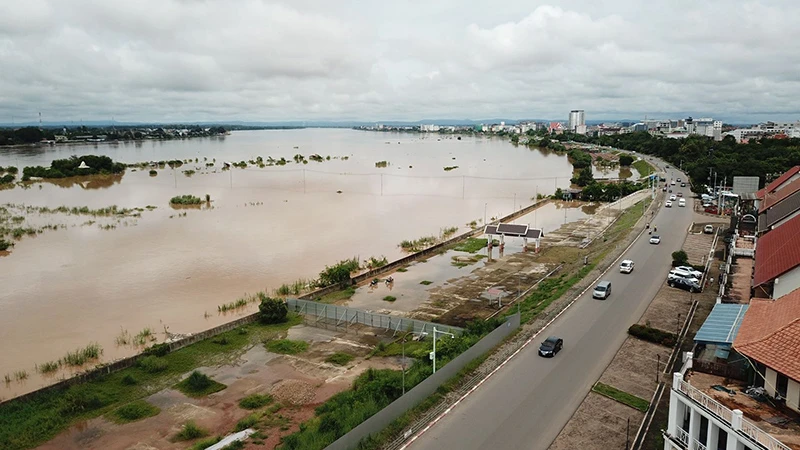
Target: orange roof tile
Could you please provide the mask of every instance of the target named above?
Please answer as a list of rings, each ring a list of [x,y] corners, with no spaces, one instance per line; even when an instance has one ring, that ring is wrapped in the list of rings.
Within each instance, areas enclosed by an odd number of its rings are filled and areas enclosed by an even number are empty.
[[[752,299],[745,315],[733,344],[734,349],[741,354],[753,359],[795,380],[800,381],[800,350],[800,288],[776,300],[770,300]]]
[[[757,192],[757,197],[763,199],[764,195],[768,193],[772,193],[776,191],[780,185],[787,181],[787,180],[800,171],[800,165],[798,166],[794,166],[779,177]]]
[[[772,280],[786,272],[800,265],[800,214],[765,234],[757,242],[755,253],[755,269],[753,279],[753,286],[757,287]]]
[[[770,208],[792,194],[800,190],[800,177],[785,186],[776,192],[766,192],[764,196],[764,201],[762,205],[760,205],[759,212],[760,213]]]

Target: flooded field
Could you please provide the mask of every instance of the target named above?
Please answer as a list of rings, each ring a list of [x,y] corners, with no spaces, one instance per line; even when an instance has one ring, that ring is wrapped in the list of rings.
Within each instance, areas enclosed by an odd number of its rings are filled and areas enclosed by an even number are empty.
[[[1,166],[48,165],[50,161],[76,154],[103,154],[123,162],[198,158],[176,170],[159,169],[154,177],[145,170],[128,169],[124,175],[109,178],[46,182],[0,191],[0,203],[23,220],[22,227],[53,227],[33,236],[22,236],[8,254],[0,258],[0,338],[4,344],[0,354],[0,375],[10,374],[10,382],[0,383],[0,398],[10,398],[70,374],[63,368],[48,375],[38,375],[36,367],[95,341],[103,348],[102,362],[133,354],[141,346],[119,339],[125,332],[132,337],[147,329],[159,340],[169,333],[194,333],[254,311],[254,304],[227,314],[218,313],[218,306],[259,290],[273,291],[277,286],[303,278],[315,278],[321,269],[349,257],[385,256],[390,260],[400,257],[399,241],[437,234],[445,227],[468,229],[467,224],[497,218],[531,203],[531,197],[567,187],[573,171],[566,157],[512,145],[500,139],[441,139],[411,134],[370,133],[340,129],[236,132],[223,138],[103,145],[2,149],[0,155]],[[52,212],[60,206],[98,209],[112,206],[141,209],[123,218]],[[546,206],[524,220],[538,227],[556,227],[571,219],[562,209]],[[222,161],[252,160],[259,156],[290,159],[286,166],[222,169]],[[213,200],[199,209],[169,207],[169,198],[185,193]],[[294,163],[293,155],[321,155],[323,162]],[[16,371],[25,371],[25,377],[14,377]],[[452,268],[459,274],[471,269]],[[375,166],[385,160],[386,168]]]

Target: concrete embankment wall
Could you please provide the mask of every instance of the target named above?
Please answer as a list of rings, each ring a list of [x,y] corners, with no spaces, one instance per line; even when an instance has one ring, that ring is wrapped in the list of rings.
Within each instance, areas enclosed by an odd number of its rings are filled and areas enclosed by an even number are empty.
[[[475,359],[486,353],[493,348],[520,326],[520,314],[517,313],[470,348],[457,357],[402,396],[359,425],[327,447],[326,450],[347,450],[357,448],[359,442],[371,435],[379,433],[395,420],[433,394],[444,383],[455,376],[464,367]]]
[[[483,227],[475,230],[471,230],[434,246],[392,262],[384,266],[354,277],[347,283],[325,287],[299,297],[301,299],[312,300],[343,289],[350,285],[360,283],[390,272],[419,259],[424,259],[441,251],[447,246],[483,233]],[[65,388],[75,384],[93,379],[101,375],[113,373],[134,366],[143,353],[109,363],[60,381],[56,383],[17,397],[0,401],[0,404],[13,400],[24,400],[41,393]],[[247,323],[251,323],[257,320],[257,312],[241,318],[169,343],[170,351],[174,351],[202,340],[219,334]],[[543,199],[514,213],[508,215],[493,223],[507,222],[516,218],[522,216],[547,203],[550,199]]]

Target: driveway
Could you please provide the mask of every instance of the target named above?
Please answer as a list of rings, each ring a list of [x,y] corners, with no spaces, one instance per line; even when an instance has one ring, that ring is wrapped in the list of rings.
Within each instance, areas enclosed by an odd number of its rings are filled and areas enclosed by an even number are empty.
[[[622,257],[636,262],[636,268],[632,274],[620,274],[615,264],[601,279],[612,281],[612,295],[606,300],[592,300],[590,290],[583,294],[574,305],[543,331],[539,337],[432,427],[407,448],[439,450],[443,448],[475,449],[494,448],[547,449],[581,403],[594,382],[599,378],[626,338],[628,327],[639,319],[661,286],[669,268],[664,262],[669,260],[672,252],[681,248],[693,216],[691,208],[660,208],[653,222],[658,225],[661,245],[650,245],[645,233]],[[538,343],[548,335],[555,335],[564,339],[564,349],[555,358],[545,359],[537,355]],[[689,194],[689,188],[679,188],[685,190],[684,195]]]

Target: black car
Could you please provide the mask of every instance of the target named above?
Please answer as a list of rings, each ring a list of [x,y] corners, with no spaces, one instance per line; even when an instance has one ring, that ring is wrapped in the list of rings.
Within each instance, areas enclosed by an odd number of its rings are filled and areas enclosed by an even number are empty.
[[[690,292],[699,292],[701,287],[699,283],[695,280],[686,278],[676,277],[668,280],[668,285],[672,287],[686,290]]]
[[[547,357],[553,357],[557,353],[563,348],[563,339],[553,336],[549,336],[546,340],[542,342],[538,351],[540,356]]]

